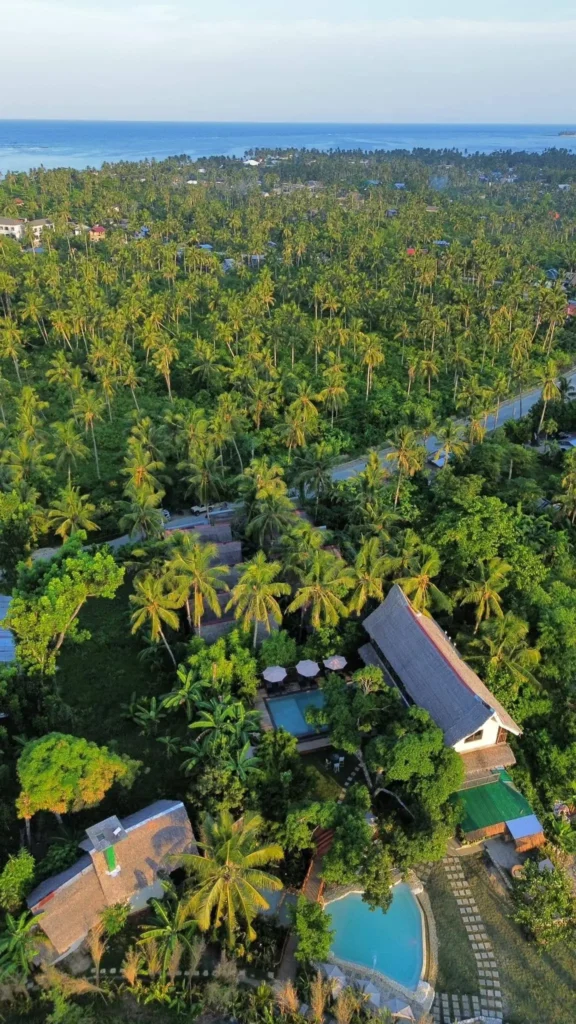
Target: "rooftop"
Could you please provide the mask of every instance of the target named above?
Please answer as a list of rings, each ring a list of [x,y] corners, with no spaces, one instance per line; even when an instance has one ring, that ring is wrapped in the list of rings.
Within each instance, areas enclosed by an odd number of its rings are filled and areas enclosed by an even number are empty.
[[[425,708],[444,733],[446,744],[452,746],[479,730],[495,715],[503,728],[518,735],[521,731],[511,717],[476,674],[461,657],[447,635],[432,618],[414,610],[410,602],[398,585],[394,585],[381,605],[364,620],[364,626],[372,640],[398,677],[409,697],[419,706]]]
[[[472,832],[505,822],[512,822],[522,818],[533,817],[533,811],[527,800],[515,787],[506,770],[495,773],[494,780],[486,784],[461,791],[454,795],[453,799],[462,805],[464,812],[462,827],[465,833]]]
[[[158,885],[158,872],[175,869],[170,857],[194,850],[194,838],[186,810],[181,801],[159,800],[138,812],[123,819],[109,818],[87,829],[87,838],[79,846],[86,852],[70,868],[42,882],[27,898],[28,907],[35,913],[42,913],[41,925],[58,955],[64,955],[84,938],[97,921],[103,908],[118,902],[130,901],[134,909],[151,895],[162,895],[151,888]],[[111,870],[108,855],[113,846],[115,868]]]
[[[8,612],[12,599],[10,596],[0,595],[0,659],[0,663],[8,663],[15,660],[16,652],[14,637],[10,630],[1,626],[1,624]]]

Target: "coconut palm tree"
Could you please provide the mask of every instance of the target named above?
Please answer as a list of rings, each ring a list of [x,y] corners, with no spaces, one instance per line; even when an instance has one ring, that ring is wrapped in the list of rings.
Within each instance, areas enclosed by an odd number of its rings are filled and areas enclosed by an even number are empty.
[[[196,918],[201,931],[208,931],[211,927],[216,931],[225,924],[229,948],[234,946],[236,930],[241,926],[245,928],[249,942],[257,936],[251,924],[259,910],[266,910],[270,907],[262,891],[280,891],[283,885],[277,877],[262,870],[265,866],[282,859],[285,854],[278,844],[259,845],[258,837],[265,823],[258,813],[248,812],[236,822],[228,811],[222,810],[216,819],[206,813],[201,828],[199,845],[203,853],[184,855],[178,858],[183,867],[197,878],[197,883],[192,890],[185,905]]]
[[[95,423],[101,421],[105,403],[103,399],[94,390],[87,390],[78,395],[73,407],[73,415],[83,421],[86,432],[90,429],[93,445],[94,457],[98,479],[101,479],[98,453],[94,430]]]
[[[218,461],[213,447],[208,444],[195,450],[187,460],[178,464],[178,468],[185,470],[187,481],[189,485],[189,491],[197,495],[201,505],[209,506],[210,502],[219,498],[223,484],[221,467]]]
[[[540,434],[546,415],[547,406],[550,401],[562,399],[562,392],[556,380],[556,372],[557,368],[554,361],[549,360],[544,367],[539,373],[536,380],[537,386],[541,388],[541,396],[543,405],[537,433]]]
[[[332,470],[335,463],[332,447],[327,442],[319,442],[305,449],[295,460],[293,466],[292,482],[299,490],[301,500],[304,501],[306,497],[314,496],[316,500],[316,510],[322,496],[329,490],[332,482]]]
[[[184,532],[177,532],[174,537],[171,557],[166,566],[173,575],[174,584],[177,589],[181,587],[184,595],[189,624],[200,633],[206,603],[217,617],[221,617],[221,609],[218,597],[218,590],[228,592],[229,588],[223,577],[230,571],[226,564],[212,564],[218,556],[218,545],[211,543],[202,543],[199,538]],[[192,613],[190,607],[190,598],[192,594]]]
[[[18,918],[6,912],[3,929],[0,933],[0,979],[7,979],[16,977],[24,980],[30,975],[35,958],[46,943],[46,939],[40,934],[38,926],[39,915],[33,916],[27,912],[23,912]]]
[[[443,468],[447,468],[451,457],[462,458],[469,447],[469,443],[466,439],[466,429],[461,425],[457,424],[451,419],[447,424],[437,430],[437,438],[440,443],[438,449],[433,453],[436,460],[444,459]]]
[[[76,467],[77,461],[87,458],[89,450],[78,433],[73,419],[62,422],[56,422],[52,424],[57,469],[65,469],[70,479],[71,468]]]
[[[308,564],[301,573],[301,585],[297,590],[294,599],[288,608],[289,613],[300,609],[303,613],[309,609],[311,625],[316,629],[324,625],[337,625],[340,619],[348,615],[348,609],[343,599],[354,585],[352,572],[342,559],[327,551],[321,549],[314,552]]]
[[[374,536],[363,544],[350,571],[350,575],[353,583],[353,590],[349,600],[349,611],[355,613],[359,616],[368,600],[373,599],[381,601],[383,597],[383,579],[387,571],[387,557],[382,555],[378,539]]]
[[[392,440],[393,450],[385,455],[386,461],[395,462],[397,466],[397,485],[395,494],[394,507],[396,508],[398,503],[402,478],[407,475],[411,477],[424,466],[426,455],[426,448],[418,442],[418,438],[414,430],[406,426],[399,428]]]
[[[512,567],[501,558],[495,557],[487,561],[479,561],[475,576],[464,581],[465,585],[457,590],[455,597],[463,604],[472,604],[476,606],[474,632],[477,633],[480,623],[493,615],[503,617],[501,591],[507,584],[506,578]]]
[[[149,627],[151,640],[155,643],[161,638],[175,668],[177,664],[162,627],[163,623],[176,631],[179,626],[179,618],[175,611],[182,607],[183,601],[181,594],[167,588],[166,580],[160,579],[149,573],[142,577],[136,578],[134,584],[135,593],[130,595],[129,600],[137,609],[131,614],[132,634],[136,632],[145,626]]]
[[[381,341],[377,335],[372,334],[367,336],[363,348],[362,362],[366,367],[366,386],[365,399],[368,400],[373,384],[373,376],[375,368],[382,364],[385,360],[385,356],[382,347]]]
[[[451,600],[434,584],[433,579],[439,574],[441,566],[440,557],[437,551],[430,546],[422,545],[419,554],[410,559],[408,566],[408,575],[397,579],[398,584],[410,599],[415,610],[429,616],[432,607],[448,611],[451,607]]]
[[[500,673],[504,673],[511,679],[514,696],[521,686],[528,683],[535,688],[539,688],[540,684],[533,672],[541,661],[540,651],[527,643],[529,624],[508,611],[503,617],[483,622],[480,628],[480,635],[469,644],[467,656],[471,663],[480,663],[488,676],[497,677]]]
[[[160,507],[164,494],[163,490],[156,492],[151,490],[141,489],[139,493],[130,495],[130,500],[119,503],[119,507],[123,510],[123,514],[119,520],[120,529],[127,531],[130,537],[135,538],[142,537],[146,539],[161,537],[164,531],[165,521]]]
[[[63,543],[80,529],[86,532],[97,531],[99,528],[93,520],[88,517],[96,511],[96,506],[89,501],[88,495],[80,494],[80,489],[69,484],[60,490],[58,498],[53,500],[52,505],[47,514],[48,521],[55,529],[55,533],[62,537]]]
[[[268,562],[264,553],[260,551],[253,559],[246,563],[237,583],[232,590],[231,598],[226,607],[226,611],[233,608],[235,617],[246,631],[253,625],[253,647],[256,649],[258,626],[262,622],[270,633],[270,617],[279,625],[282,620],[282,612],[276,598],[290,594],[290,586],[286,583],[277,580],[282,567],[280,562]]]
[[[154,456],[151,451],[135,438],[131,437],[128,444],[128,449],[121,473],[128,478],[127,486],[134,493],[138,494],[142,489],[151,490],[161,490],[161,484],[158,474],[165,468],[163,462]]]
[[[261,548],[270,548],[278,538],[288,531],[296,523],[297,518],[294,506],[288,497],[284,496],[268,497],[255,502],[248,510],[246,533],[249,538],[254,538]]]

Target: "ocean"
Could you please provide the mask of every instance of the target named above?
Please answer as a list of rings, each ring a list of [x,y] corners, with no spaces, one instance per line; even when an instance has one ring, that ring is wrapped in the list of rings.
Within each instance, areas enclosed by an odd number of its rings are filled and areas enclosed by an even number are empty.
[[[195,159],[210,156],[242,156],[252,148],[295,148],[384,150],[426,148],[488,153],[503,150],[538,152],[554,147],[576,151],[576,135],[560,136],[561,131],[576,131],[575,125],[472,125],[259,123],[62,121],[0,120],[0,172],[24,171],[41,166],[48,169],[60,167],[99,168],[103,163],[123,160],[160,159],[185,153]]]

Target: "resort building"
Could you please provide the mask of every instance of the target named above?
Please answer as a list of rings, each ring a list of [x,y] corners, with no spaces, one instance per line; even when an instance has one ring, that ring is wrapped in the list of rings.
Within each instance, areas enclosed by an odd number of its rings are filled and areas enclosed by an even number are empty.
[[[86,829],[87,838],[79,844],[85,854],[68,869],[42,882],[26,899],[32,914],[40,915],[39,924],[51,943],[45,956],[53,963],[61,960],[80,947],[105,907],[128,901],[133,912],[141,910],[150,898],[162,899],[164,892],[158,872],[167,874],[176,870],[177,862],[172,862],[172,857],[197,851],[191,824],[182,801],[161,800],[121,820],[114,816]]]
[[[52,230],[54,226],[53,222],[45,218],[32,220],[27,222],[26,226],[32,233],[35,243],[38,243],[44,230]]]
[[[23,238],[25,230],[25,220],[18,218],[0,217],[0,237],[11,237],[20,240]]]
[[[532,810],[513,786],[512,782],[503,770],[515,764],[515,757],[508,741],[511,736],[521,736],[521,730],[498,700],[461,656],[450,639],[433,618],[416,611],[400,587],[394,584],[383,603],[364,620],[363,625],[371,639],[358,651],[364,663],[380,667],[390,685],[397,687],[407,704],[415,704],[426,709],[436,724],[442,729],[446,743],[461,755],[466,774],[462,797],[464,803],[473,801],[469,794],[474,787],[503,787],[507,795],[513,790],[519,799],[492,802],[492,812],[478,816],[464,815],[464,831],[473,833],[473,839],[504,833],[514,838],[514,819],[533,814]],[[476,793],[476,803],[481,795]]]

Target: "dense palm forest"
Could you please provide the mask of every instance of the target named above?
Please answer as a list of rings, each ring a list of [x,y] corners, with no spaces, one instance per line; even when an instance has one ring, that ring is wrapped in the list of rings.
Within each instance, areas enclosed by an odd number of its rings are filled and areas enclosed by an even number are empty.
[[[236,964],[273,968],[284,937],[257,917],[259,889],[302,884],[318,827],[333,830],[336,841],[323,863],[326,883],[361,886],[369,906],[388,906],[391,874],[442,858],[459,822],[449,796],[461,785],[461,764],[425,711],[403,708],[377,671],[358,667],[363,618],[397,581],[418,608],[435,616],[523,729],[514,775],[562,851],[576,852],[576,831],[551,817],[555,801],[571,801],[576,785],[576,461],[560,443],[576,424],[576,405],[566,371],[576,363],[576,329],[569,300],[576,294],[576,158],[556,150],[543,155],[257,153],[258,167],[221,159],[109,165],[98,171],[36,171],[0,179],[0,217],[49,219],[38,248],[31,238],[0,238],[0,589],[13,597],[7,621],[15,636],[17,661],[0,673],[2,828],[0,971],[15,1013],[56,1021],[92,1021],[103,955],[114,950],[129,1006],[155,1003],[194,1018],[203,1006],[251,1021],[272,1013],[272,992],[240,993]],[[96,984],[33,966],[39,939],[22,901],[32,884],[70,865],[85,825],[165,796],[184,798],[205,852],[186,866],[192,881],[172,891],[136,932],[119,909],[90,937]],[[340,787],[281,730],[263,734],[254,704],[263,668],[336,654],[347,656],[355,685],[328,673],[323,680],[324,707],[309,717],[329,731],[333,747],[383,782],[386,804],[357,783],[339,803]],[[244,560],[231,575],[216,546],[184,533],[165,533],[166,517],[229,501]],[[324,1011],[328,995],[307,968],[330,949],[327,920],[304,900],[294,913],[302,960],[301,995]],[[486,420],[506,399],[536,386],[542,397],[526,417],[487,434]],[[195,971],[205,951],[228,950],[206,992],[175,980],[179,962]],[[202,625],[225,612],[239,627],[211,646],[202,637]],[[224,840],[234,852],[236,888],[219,898],[226,872],[219,858]],[[299,995],[283,988],[276,1011],[294,1020]],[[367,458],[349,480],[334,472],[337,464],[360,454]],[[366,1010],[345,1000],[333,1012],[345,1024]],[[430,467],[424,442],[434,437],[441,470]],[[250,885],[249,859],[273,872]],[[377,839],[365,820],[370,810],[378,819]],[[33,973],[38,987],[32,997],[24,984]],[[259,644],[271,624],[283,627]]]

